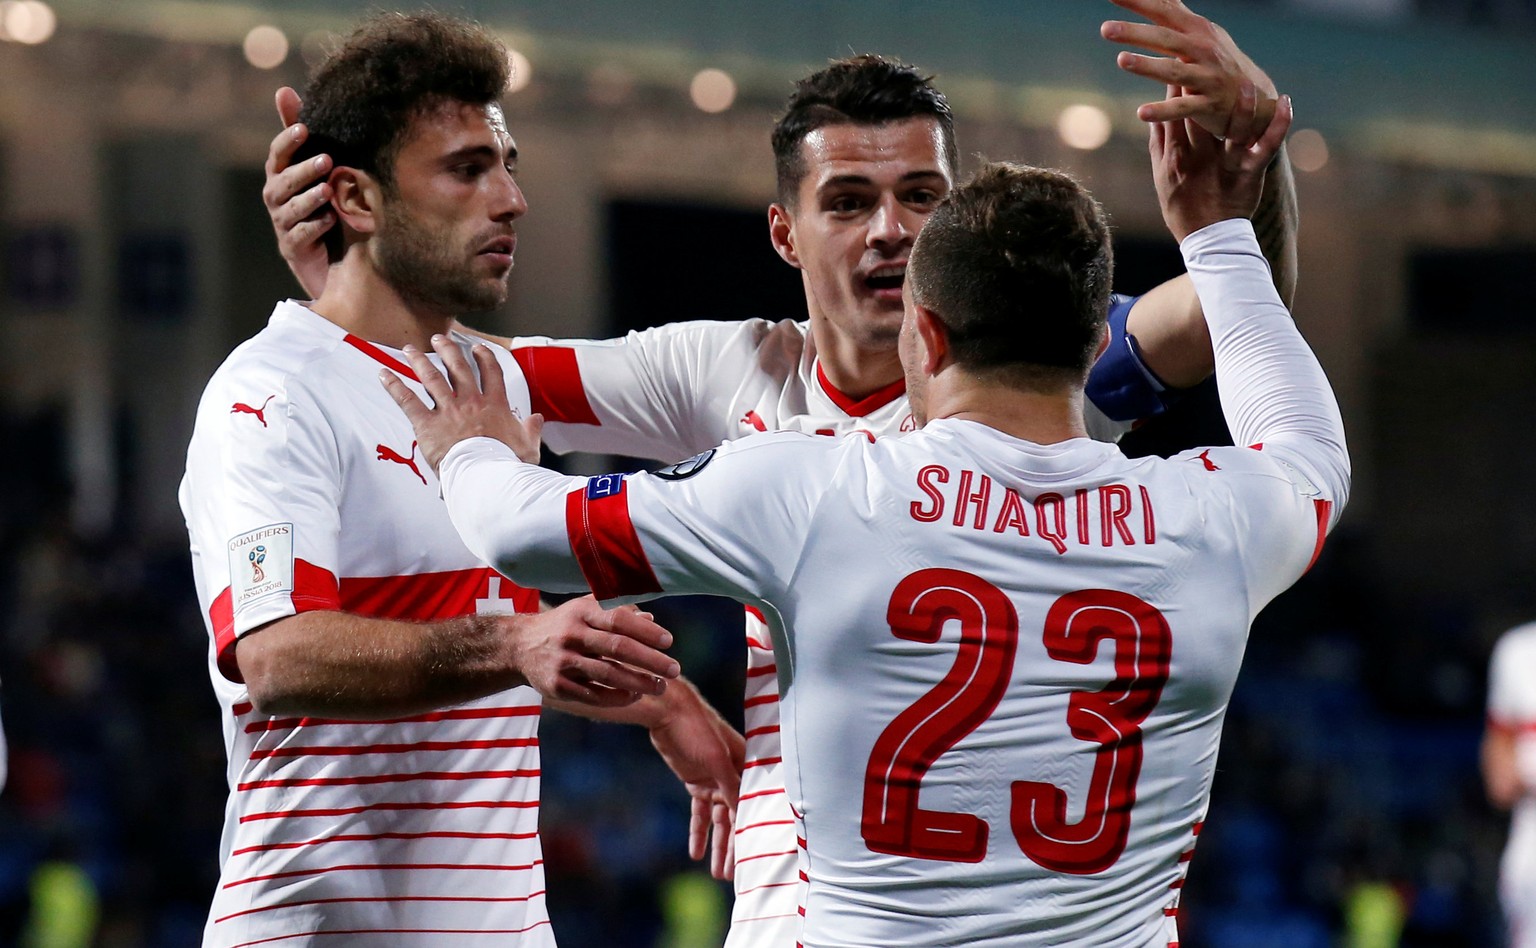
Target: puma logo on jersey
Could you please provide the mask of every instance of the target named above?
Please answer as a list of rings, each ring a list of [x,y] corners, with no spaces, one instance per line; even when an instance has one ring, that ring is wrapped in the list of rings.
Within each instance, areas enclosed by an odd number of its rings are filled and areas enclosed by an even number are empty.
[[[415,456],[418,445],[418,441],[412,441],[409,456],[403,456],[391,448],[381,443],[376,445],[377,455],[377,460],[384,461],[389,461],[406,466],[421,480],[423,484],[427,484],[427,480],[422,474],[415,461]]]
[[[267,406],[275,397],[275,394],[268,396],[259,409],[242,402],[237,402],[233,404],[230,414],[250,414],[255,416],[261,423],[263,427],[268,427],[264,413]]]
[[[749,410],[741,420],[740,418],[740,423],[747,425],[760,432],[767,432],[766,425],[763,420],[755,410]]]
[[[1222,469],[1209,458],[1209,448],[1200,454],[1198,458],[1202,463],[1206,471],[1217,471]]]

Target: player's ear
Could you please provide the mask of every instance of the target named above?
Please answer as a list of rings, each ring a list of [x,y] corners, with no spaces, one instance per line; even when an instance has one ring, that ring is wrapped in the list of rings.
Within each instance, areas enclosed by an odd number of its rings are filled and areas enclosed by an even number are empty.
[[[794,222],[791,212],[782,204],[776,202],[769,207],[768,218],[771,242],[775,250],[785,262],[798,269],[802,267],[795,245]]]
[[[328,178],[333,194],[331,202],[341,222],[352,231],[361,234],[372,234],[377,228],[382,213],[383,191],[376,178],[366,172],[346,166],[335,167]]]
[[[923,345],[922,362],[921,369],[928,375],[935,375],[949,360],[951,355],[948,329],[934,312],[913,302],[913,315],[916,332]]]

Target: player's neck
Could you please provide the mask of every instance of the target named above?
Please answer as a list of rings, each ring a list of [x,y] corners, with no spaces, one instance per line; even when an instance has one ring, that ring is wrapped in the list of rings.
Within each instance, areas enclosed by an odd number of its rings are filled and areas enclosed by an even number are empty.
[[[864,398],[903,378],[903,370],[895,347],[875,349],[860,348],[854,341],[829,332],[821,332],[816,334],[816,356],[827,381],[843,395],[855,400]]]
[[[1022,390],[1016,387],[956,376],[931,379],[924,397],[926,418],[929,422],[947,417],[982,423],[1015,438],[1039,444],[1051,444],[1088,436],[1083,419],[1083,390],[1079,388],[1056,392]]]
[[[398,349],[408,344],[430,352],[432,335],[447,332],[455,319],[453,314],[434,310],[404,297],[365,260],[353,253],[339,264],[331,267],[324,293],[310,306],[313,310],[352,334],[370,342]]]

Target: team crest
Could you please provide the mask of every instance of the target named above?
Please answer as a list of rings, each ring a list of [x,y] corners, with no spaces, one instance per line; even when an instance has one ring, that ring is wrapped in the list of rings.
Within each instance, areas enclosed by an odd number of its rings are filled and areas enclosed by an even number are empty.
[[[715,455],[717,449],[711,449],[703,453],[677,463],[655,470],[654,475],[662,479],[674,481],[688,478],[696,474],[706,466]]]

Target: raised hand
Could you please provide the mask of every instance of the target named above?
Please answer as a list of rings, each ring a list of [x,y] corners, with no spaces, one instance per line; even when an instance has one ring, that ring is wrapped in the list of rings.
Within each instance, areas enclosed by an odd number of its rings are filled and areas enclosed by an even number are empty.
[[[285,128],[272,140],[264,167],[266,178],[262,191],[263,202],[272,221],[280,252],[305,291],[315,298],[323,292],[328,272],[328,259],[320,236],[337,224],[336,214],[327,207],[333,193],[325,178],[333,166],[331,157],[323,154],[292,165],[293,155],[308,137],[308,129],[297,122],[302,101],[291,87],[281,87],[276,94],[276,106]]]
[[[445,379],[424,353],[410,345],[403,350],[412,368],[434,403],[430,408],[389,369],[379,373],[383,385],[411,422],[424,456],[435,472],[452,445],[472,437],[492,437],[511,447],[523,462],[538,463],[543,417],[536,413],[523,420],[515,415],[508,402],[500,363],[486,345],[478,344],[471,349],[480,373],[479,382],[457,343],[441,334],[432,337],[434,349],[441,357],[448,375]]]
[[[1150,149],[1156,186],[1165,221],[1180,242],[1190,233],[1222,220],[1251,216],[1260,201],[1266,169],[1284,142],[1293,118],[1289,96],[1281,98],[1267,127],[1259,123],[1252,89],[1241,95],[1231,117],[1232,133],[1222,142],[1191,119],[1152,123]]]
[[[1118,6],[1152,21],[1148,23],[1113,20],[1103,23],[1100,34],[1107,40],[1163,54],[1152,56],[1122,50],[1116,62],[1124,70],[1179,89],[1181,94],[1141,105],[1136,115],[1144,122],[1164,122],[1180,119],[1192,119],[1215,137],[1233,137],[1232,116],[1245,87],[1253,91],[1258,122],[1254,133],[1263,132],[1273,111],[1277,94],[1275,84],[1235,43],[1223,27],[1193,12],[1179,0],[1110,0]]]

